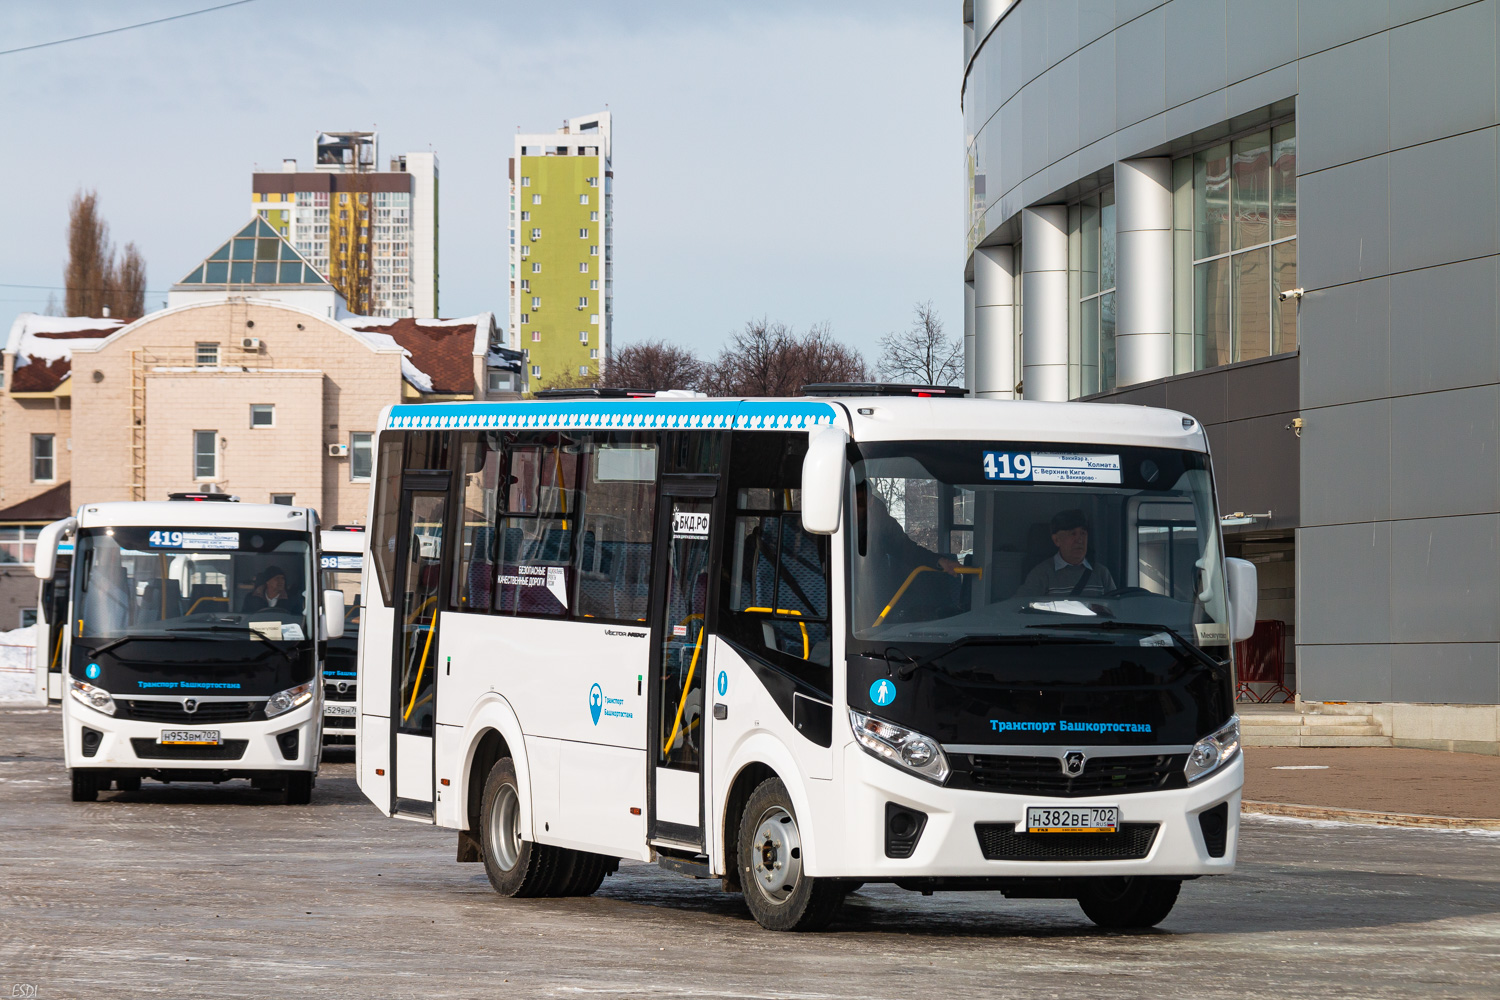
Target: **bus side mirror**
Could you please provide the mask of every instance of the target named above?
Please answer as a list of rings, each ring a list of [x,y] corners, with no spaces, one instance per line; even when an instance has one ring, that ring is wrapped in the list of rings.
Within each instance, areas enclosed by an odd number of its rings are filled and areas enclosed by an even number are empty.
[[[847,465],[846,454],[849,437],[841,428],[826,426],[811,435],[802,470],[802,526],[807,532],[829,535],[837,531],[840,522]]]
[[[1227,595],[1231,642],[1247,641],[1254,633],[1258,607],[1258,573],[1255,565],[1247,560],[1236,558],[1226,558],[1224,562],[1227,584]]]
[[[37,537],[34,558],[34,575],[41,580],[52,580],[55,574],[56,559],[60,538],[76,531],[78,524],[76,517],[69,517],[51,523],[42,528]]]
[[[344,593],[340,590],[331,589],[323,591],[323,610],[326,638],[331,639],[341,638],[344,634],[345,622],[345,604]]]

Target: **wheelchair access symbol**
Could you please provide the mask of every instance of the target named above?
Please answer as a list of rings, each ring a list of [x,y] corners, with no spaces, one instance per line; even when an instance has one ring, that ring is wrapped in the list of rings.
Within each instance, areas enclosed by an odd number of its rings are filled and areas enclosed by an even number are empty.
[[[597,726],[600,719],[603,707],[603,696],[601,686],[597,683],[592,685],[589,694],[589,706],[593,724]]]
[[[872,703],[878,706],[886,706],[893,702],[896,696],[896,689],[894,683],[887,679],[881,679],[873,682],[868,693]]]

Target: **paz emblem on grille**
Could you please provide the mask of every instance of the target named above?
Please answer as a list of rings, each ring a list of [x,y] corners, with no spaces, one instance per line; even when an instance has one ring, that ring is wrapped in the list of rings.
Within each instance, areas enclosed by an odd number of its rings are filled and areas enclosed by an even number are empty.
[[[199,706],[199,704],[197,700],[193,698],[185,698],[183,704],[183,708],[185,712],[191,714],[196,712]]]
[[[343,694],[347,693],[348,687],[348,682],[344,681],[339,681],[337,684],[336,689],[338,693]]]
[[[1067,751],[1062,759],[1062,771],[1071,777],[1075,777],[1081,775],[1085,766],[1086,754],[1082,751]]]

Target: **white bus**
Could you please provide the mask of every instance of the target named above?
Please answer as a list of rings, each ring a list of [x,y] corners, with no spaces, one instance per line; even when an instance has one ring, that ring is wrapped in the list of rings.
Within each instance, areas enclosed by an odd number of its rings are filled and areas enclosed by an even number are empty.
[[[223,494],[173,494],[171,501],[84,504],[75,516],[44,527],[37,544],[35,574],[44,581],[53,579],[60,545],[74,546],[59,659],[64,666],[63,728],[73,801],[93,801],[102,789],[137,790],[146,776],[163,781],[214,781],[248,777],[258,787],[280,790],[288,804],[308,803],[320,758],[322,699],[319,684],[322,642],[342,635],[342,591],[319,592],[317,514],[308,508],[241,503]]]
[[[339,590],[344,596],[344,628],[342,636],[328,641],[323,671],[324,712],[323,725],[323,746],[353,748],[356,739],[358,634],[360,621],[363,559],[365,544],[365,525],[337,525],[322,531],[320,565],[323,590]]]
[[[482,862],[496,891],[513,897],[591,894],[623,858],[722,881],[768,929],[823,926],[858,884],[881,881],[916,891],[990,889],[1018,898],[1074,898],[1102,926],[1149,926],[1167,916],[1183,880],[1233,871],[1242,777],[1230,644],[1254,630],[1255,567],[1223,558],[1206,433],[1190,416],[1145,407],[934,399],[963,390],[850,385],[795,399],[586,398],[394,406],[381,417],[361,634],[359,785],[386,814],[458,830],[458,860]]]

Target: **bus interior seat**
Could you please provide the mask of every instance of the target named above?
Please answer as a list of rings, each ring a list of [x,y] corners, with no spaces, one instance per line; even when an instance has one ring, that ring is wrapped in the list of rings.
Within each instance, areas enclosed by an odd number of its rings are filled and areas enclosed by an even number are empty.
[[[147,583],[139,603],[135,607],[132,624],[141,624],[178,617],[182,614],[182,602],[180,585],[177,580],[169,578],[165,580],[155,579]]]

